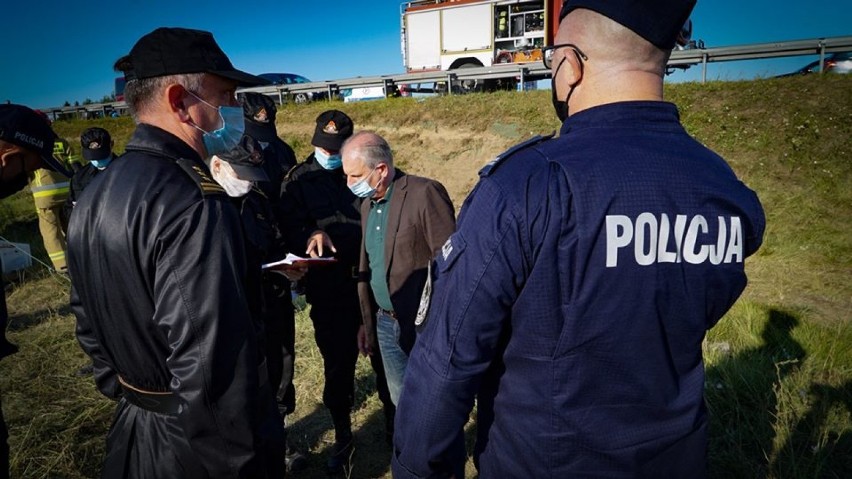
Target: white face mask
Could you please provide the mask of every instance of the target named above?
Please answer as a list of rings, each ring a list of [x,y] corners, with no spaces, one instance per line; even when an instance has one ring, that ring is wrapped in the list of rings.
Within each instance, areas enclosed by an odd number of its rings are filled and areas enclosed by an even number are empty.
[[[241,197],[246,195],[251,189],[253,185],[253,181],[244,180],[239,178],[234,170],[228,163],[215,156],[213,156],[210,162],[210,168],[211,174],[214,180],[221,185],[227,194],[232,197]]]

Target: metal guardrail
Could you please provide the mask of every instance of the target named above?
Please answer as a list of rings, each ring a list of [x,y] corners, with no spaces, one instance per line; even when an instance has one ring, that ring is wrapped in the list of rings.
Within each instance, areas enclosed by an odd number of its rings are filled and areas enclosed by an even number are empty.
[[[694,49],[673,51],[669,63],[670,67],[690,66],[700,64],[702,65],[702,83],[706,82],[707,64],[711,62],[718,62],[763,59],[819,54],[821,70],[827,53],[852,51],[852,36],[843,36],[841,37],[833,37],[746,45],[703,49]]]
[[[446,93],[453,93],[453,86],[465,81],[508,79],[517,79],[523,88],[524,82],[550,78],[550,70],[545,68],[540,61],[526,63],[496,64],[492,66],[441,71],[413,72],[399,74],[362,77],[288,85],[265,86],[241,89],[237,93],[253,91],[276,97],[280,104],[301,93],[326,93],[328,98],[336,98],[343,90],[370,87],[383,87],[387,96],[395,86],[446,82]],[[670,68],[686,68],[700,64],[702,68],[702,83],[706,81],[707,63],[761,59],[819,54],[821,67],[827,53],[852,51],[852,36],[822,38],[711,48],[697,48],[673,51],[668,64]],[[51,108],[43,110],[54,119],[71,115],[85,118],[91,115],[107,115],[114,111],[124,115],[128,106],[123,102],[95,103],[77,106]]]

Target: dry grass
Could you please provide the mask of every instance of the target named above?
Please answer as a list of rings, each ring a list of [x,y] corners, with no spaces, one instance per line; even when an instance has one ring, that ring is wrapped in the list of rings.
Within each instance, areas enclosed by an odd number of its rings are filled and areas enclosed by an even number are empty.
[[[852,286],[852,191],[849,187],[852,176],[852,76],[809,77],[756,81],[667,86],[667,96],[679,105],[685,126],[697,138],[727,158],[739,176],[759,193],[767,212],[768,228],[763,248],[747,264],[751,284],[733,310],[709,333],[706,348],[708,407],[711,413],[711,477],[852,477]],[[12,285],[8,296],[11,317],[10,336],[22,352],[0,363],[0,389],[11,430],[13,478],[96,477],[113,406],[96,392],[90,380],[73,374],[86,361],[73,337],[73,320],[67,308],[67,283],[34,269]],[[445,184],[457,207],[474,184],[480,167],[518,140],[557,129],[547,91],[520,94],[502,93],[422,100],[400,99],[356,104],[326,103],[283,107],[277,117],[278,130],[303,159],[309,152],[315,117],[330,106],[348,112],[359,128],[373,129],[389,139],[398,163],[409,172],[437,178]],[[292,438],[310,454],[310,468],[296,477],[324,477],[324,455],[333,438],[330,419],[321,405],[322,368],[309,319],[303,311],[297,319],[297,410],[292,419]],[[384,444],[382,415],[367,361],[359,361],[354,426],[358,445],[350,477],[388,477],[389,450]],[[26,194],[0,202],[0,235],[33,243],[37,256],[45,258]],[[71,139],[95,123],[112,131],[121,149],[133,125],[125,118],[86,122],[57,122],[56,129]]]

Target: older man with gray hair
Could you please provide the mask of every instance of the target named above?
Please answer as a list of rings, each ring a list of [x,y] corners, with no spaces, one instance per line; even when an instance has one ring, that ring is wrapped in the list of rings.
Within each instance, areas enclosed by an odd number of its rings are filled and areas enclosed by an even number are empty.
[[[361,205],[362,241],[359,274],[359,294],[363,324],[359,333],[359,347],[363,354],[373,354],[377,346],[384,362],[388,386],[393,403],[398,404],[409,353],[415,342],[415,320],[431,260],[455,228],[454,207],[444,186],[434,180],[407,174],[394,168],[391,148],[382,137],[372,132],[364,131],[355,134],[344,143],[341,154],[348,185],[354,194],[367,200]]]

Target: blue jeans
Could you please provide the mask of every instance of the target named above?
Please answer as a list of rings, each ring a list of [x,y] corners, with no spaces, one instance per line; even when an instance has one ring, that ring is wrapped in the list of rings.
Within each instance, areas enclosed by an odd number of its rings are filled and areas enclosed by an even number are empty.
[[[400,330],[398,322],[393,318],[379,311],[376,316],[377,320],[377,339],[381,356],[384,363],[385,374],[389,391],[393,404],[397,406],[403,385],[404,375],[408,360],[408,355],[400,348],[399,344]]]

